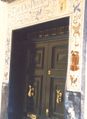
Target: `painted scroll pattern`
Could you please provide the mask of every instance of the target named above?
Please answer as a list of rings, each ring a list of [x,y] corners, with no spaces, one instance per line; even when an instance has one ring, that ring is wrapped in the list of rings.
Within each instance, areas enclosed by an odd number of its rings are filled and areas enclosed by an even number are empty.
[[[11,47],[11,43],[10,38],[7,38],[6,42],[6,46],[5,57],[5,65],[4,69],[5,67],[4,71],[5,69],[4,76],[3,83],[8,83],[9,81],[9,73],[10,61]]]
[[[70,42],[69,46],[70,44],[69,53],[69,61],[70,59],[69,63],[70,63],[68,67],[67,82],[67,90],[74,91],[75,91],[79,92],[81,89],[81,57],[82,41],[82,1],[80,0],[73,0],[73,14],[71,15],[70,22],[70,37],[69,42]]]
[[[11,4],[13,5],[9,5],[9,15],[8,13],[9,19],[9,24],[11,24],[11,28],[12,27],[16,28],[21,27],[21,24],[24,26],[28,25],[27,26],[38,23],[46,21],[52,20],[59,17],[59,18],[66,15],[67,14],[69,14],[72,10],[72,6],[71,8],[72,2],[73,1],[67,0],[25,0],[25,2],[22,2],[22,3],[18,1],[17,2],[19,3],[15,3],[15,5]]]

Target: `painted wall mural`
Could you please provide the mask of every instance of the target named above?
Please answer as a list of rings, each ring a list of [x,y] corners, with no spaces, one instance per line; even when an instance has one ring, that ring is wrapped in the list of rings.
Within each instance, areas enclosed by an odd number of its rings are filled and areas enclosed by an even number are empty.
[[[82,26],[83,16],[82,17],[83,13],[82,6],[84,5],[82,0],[73,0],[73,13],[70,18],[70,30],[69,45],[70,45],[69,48],[69,62],[68,66],[67,79],[67,90],[71,91],[75,91],[80,92],[81,90],[81,75],[82,59],[82,42],[83,44],[82,37],[83,33],[82,29],[83,30]]]
[[[11,41],[7,38],[6,42],[6,46],[5,57],[5,67],[4,71],[5,69],[3,82],[5,83],[9,83],[9,74],[8,70],[10,69],[10,61],[11,47]]]
[[[60,10],[62,11],[66,10],[67,4],[67,0],[59,0]]]
[[[59,18],[62,17],[66,16],[71,13],[72,13],[72,7],[73,9],[72,2],[73,1],[67,0],[27,0],[23,1],[21,0],[10,4],[9,7],[9,12],[8,14],[9,18],[9,22],[10,26],[9,27],[17,28],[22,26],[27,26],[38,23],[46,21],[52,20],[57,18],[57,20],[59,16]]]
[[[79,70],[79,65],[78,67],[79,63],[79,52],[77,51],[71,51],[71,61],[70,70],[75,71]]]

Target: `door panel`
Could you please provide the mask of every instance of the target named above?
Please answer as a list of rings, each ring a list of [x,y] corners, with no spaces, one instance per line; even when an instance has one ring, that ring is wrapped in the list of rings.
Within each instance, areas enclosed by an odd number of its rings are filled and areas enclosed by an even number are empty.
[[[58,119],[59,117],[59,119],[63,119],[64,117],[64,94],[65,82],[66,74],[67,62],[68,48],[68,44],[67,40],[57,40],[59,41],[55,41],[49,42],[49,47],[48,45],[49,50],[48,50],[49,52],[48,61],[49,59],[48,64],[48,68],[47,83],[48,91],[46,95],[46,100],[48,99],[49,101],[47,103],[49,111],[49,114],[50,118],[54,118],[54,117]]]
[[[49,104],[50,115],[51,119],[53,117],[58,117],[59,119],[63,119],[64,117],[64,88],[63,88],[65,83],[64,79],[52,78],[50,80],[50,97],[51,101],[50,99]]]
[[[68,44],[68,40],[66,39],[67,40],[64,40],[60,41],[62,40],[54,41],[49,43],[49,55],[50,53],[49,60],[49,66],[53,69],[64,69],[65,68],[66,70],[66,67],[63,67],[64,65],[67,66],[66,63],[67,65],[67,57],[68,53],[67,55],[68,47],[67,48]]]
[[[27,71],[28,73],[28,77],[32,77],[28,79],[28,87],[31,86],[31,89],[28,88],[28,93],[31,91],[30,97],[28,94],[28,102],[27,101],[28,107],[30,107],[31,109],[28,108],[27,111],[27,117],[32,118],[34,117],[32,116],[37,116],[39,118],[43,113],[44,115],[45,109],[45,105],[46,107],[45,103],[46,89],[45,91],[46,87],[45,89],[46,83],[46,73],[47,67],[44,65],[46,65],[47,57],[47,47],[48,49],[47,43],[34,43],[34,41],[32,46],[34,46],[30,49],[31,53],[31,58],[32,56],[31,60],[32,64],[29,65],[27,69],[31,70],[29,71],[31,72]],[[29,57],[28,62],[30,59],[30,57],[28,56]],[[31,68],[32,67],[34,68]],[[32,102],[34,103],[31,103]]]
[[[39,76],[35,77],[34,87],[35,89],[34,101],[34,105],[35,107],[34,106],[35,110],[36,115],[37,114],[41,114],[42,106],[42,88],[43,80],[43,76]]]
[[[31,53],[30,52],[32,58],[29,57],[28,61],[31,60],[32,60],[30,64],[31,68],[29,68],[29,65],[27,69],[31,70],[28,73],[28,96],[28,100],[27,104],[29,108],[27,110],[27,117],[29,117],[31,119],[35,118],[33,117],[40,119],[55,119],[63,119],[64,117],[64,93],[65,83],[66,73],[67,63],[68,45],[68,40],[56,40],[58,39],[54,40],[48,41],[50,40],[38,42],[33,42],[33,46],[30,51]]]
[[[44,52],[45,48],[43,47],[39,47],[41,48],[35,48],[35,68],[38,68],[43,69],[44,67]]]
[[[41,82],[36,86],[37,88],[39,93],[39,97],[37,98],[40,98],[40,102],[38,99],[38,105],[39,103],[38,108],[35,109],[39,111],[37,112],[38,111],[34,112],[37,114],[38,118],[45,113],[45,107],[46,109],[45,105],[46,106],[45,100],[46,102],[45,97],[46,99],[46,89],[45,91],[46,87],[46,79],[47,79],[46,75],[47,69],[46,65],[47,61],[47,54],[48,44],[44,42],[43,43],[41,42],[42,43],[38,42],[40,43],[35,43],[35,60],[36,58],[35,62],[36,60],[35,65],[35,71],[34,69],[35,72],[34,73],[35,77],[38,77],[38,82]],[[36,78],[35,80],[35,84],[37,82]],[[40,89],[39,91],[39,87],[40,85]],[[35,97],[36,99],[36,94]],[[37,91],[36,92],[37,94]]]
[[[59,46],[59,44],[57,45],[52,47],[52,58],[51,67],[57,69],[62,69],[66,68],[67,58],[67,47],[63,46],[65,45],[61,46],[63,45]]]

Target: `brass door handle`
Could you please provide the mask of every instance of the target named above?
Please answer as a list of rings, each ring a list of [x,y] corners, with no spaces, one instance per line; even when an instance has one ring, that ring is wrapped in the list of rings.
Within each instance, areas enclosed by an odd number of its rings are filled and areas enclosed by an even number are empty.
[[[62,102],[62,98],[63,94],[62,91],[57,89],[56,92],[56,103],[58,104]]]
[[[27,114],[27,117],[30,119],[37,119],[37,116],[34,114]]]
[[[29,84],[28,96],[30,97],[34,96],[34,88],[30,85]]]
[[[50,109],[46,108],[46,116],[50,115],[49,114],[49,110]]]
[[[48,75],[51,75],[51,70],[48,70]]]

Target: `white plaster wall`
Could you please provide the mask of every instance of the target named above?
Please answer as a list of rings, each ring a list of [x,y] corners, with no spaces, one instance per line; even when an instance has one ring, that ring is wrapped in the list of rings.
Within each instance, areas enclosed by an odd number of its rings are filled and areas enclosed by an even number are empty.
[[[4,70],[5,64],[5,45],[7,34],[7,21],[8,23],[7,14],[7,10],[8,12],[7,8],[7,4],[3,2],[0,1],[0,111],[1,109],[1,92],[2,82],[4,78],[4,72],[5,68]]]

